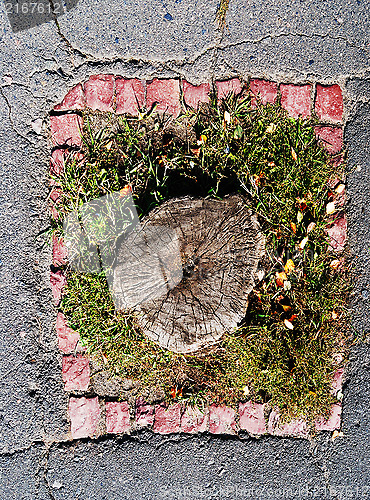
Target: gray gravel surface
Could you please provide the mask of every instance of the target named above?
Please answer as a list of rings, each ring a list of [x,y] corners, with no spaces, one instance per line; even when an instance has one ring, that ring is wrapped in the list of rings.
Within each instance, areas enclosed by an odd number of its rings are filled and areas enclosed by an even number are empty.
[[[370,329],[369,231],[370,209],[370,125],[369,2],[365,0],[313,0],[247,1],[231,0],[226,29],[222,36],[214,24],[217,1],[201,2],[195,0],[99,1],[80,0],[77,6],[59,19],[16,34],[12,33],[2,3],[0,7],[0,136],[2,140],[0,151],[0,312],[0,499],[61,499],[248,498],[325,499],[370,498],[369,449],[369,384],[370,352],[366,338]],[[357,269],[354,325],[358,333],[347,372],[343,404],[343,436],[331,441],[329,434],[323,433],[316,442],[268,437],[258,440],[179,436],[173,439],[145,434],[123,440],[108,439],[99,441],[60,442],[68,428],[66,409],[67,397],[63,394],[60,370],[61,360],[53,330],[56,313],[52,305],[49,283],[50,250],[37,235],[48,227],[47,188],[48,145],[47,140],[47,114],[73,85],[93,74],[106,72],[142,78],[182,76],[195,83],[219,77],[266,77],[281,82],[303,83],[307,81],[340,82],[345,88],[346,121],[345,139],[349,157],[349,234]]]

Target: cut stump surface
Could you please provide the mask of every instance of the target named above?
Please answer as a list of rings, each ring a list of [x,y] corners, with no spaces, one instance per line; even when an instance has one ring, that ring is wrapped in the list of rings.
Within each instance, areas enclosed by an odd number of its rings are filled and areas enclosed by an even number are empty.
[[[220,340],[223,334],[234,330],[245,316],[249,294],[254,286],[256,273],[259,261],[264,252],[264,240],[257,219],[241,195],[231,195],[222,200],[185,197],[167,201],[143,219],[140,233],[130,234],[121,245],[117,253],[117,264],[114,277],[114,288],[117,299],[126,297],[126,306],[130,304],[130,295],[140,292],[142,299],[135,307],[143,333],[161,346],[177,353],[189,353],[211,345]],[[144,250],[144,241],[149,252]]]

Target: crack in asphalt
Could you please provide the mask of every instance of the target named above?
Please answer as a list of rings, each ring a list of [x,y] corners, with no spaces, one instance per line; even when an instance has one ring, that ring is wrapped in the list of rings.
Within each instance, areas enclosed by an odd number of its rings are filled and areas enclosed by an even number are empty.
[[[298,33],[290,33],[268,34],[261,37],[257,39],[246,39],[228,43],[221,47],[220,46],[221,50],[246,44],[259,44],[268,39],[273,40],[286,37],[291,37],[298,38],[300,37],[309,39],[318,38],[325,39],[329,39],[335,41],[343,41],[350,46],[369,53],[369,50],[365,47],[360,46],[355,43],[351,41],[346,37],[342,36],[334,36],[328,33],[327,34],[315,33],[310,34],[297,32]]]
[[[6,106],[8,110],[8,117],[12,128],[16,134],[28,142],[28,143],[33,145],[32,141],[27,137],[22,134],[17,128],[13,120],[12,113],[12,107],[9,100],[5,94],[3,90],[3,87],[0,86],[0,94],[3,98],[6,104]]]

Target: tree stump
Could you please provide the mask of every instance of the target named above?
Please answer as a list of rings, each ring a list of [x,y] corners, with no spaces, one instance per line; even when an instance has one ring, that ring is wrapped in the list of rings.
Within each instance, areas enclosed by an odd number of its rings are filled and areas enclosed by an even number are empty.
[[[256,219],[243,196],[231,195],[222,200],[210,199],[196,199],[189,197],[169,200],[149,214],[142,222],[145,239],[133,233],[122,243],[117,253],[117,266],[115,270],[113,287],[117,299],[139,293],[146,298],[135,306],[143,333],[164,348],[180,353],[189,353],[211,345],[220,340],[223,334],[234,330],[245,316],[249,294],[252,290],[259,260],[264,253],[264,239]],[[155,288],[154,298],[150,297]]]

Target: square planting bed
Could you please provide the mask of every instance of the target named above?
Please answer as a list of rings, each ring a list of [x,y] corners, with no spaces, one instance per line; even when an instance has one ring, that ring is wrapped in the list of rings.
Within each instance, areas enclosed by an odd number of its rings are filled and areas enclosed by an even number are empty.
[[[309,428],[304,420],[294,420],[281,426],[279,413],[265,404],[250,401],[240,402],[238,412],[227,406],[211,406],[203,410],[177,403],[171,405],[159,404],[149,404],[141,398],[126,401],[118,400],[118,394],[127,381],[108,379],[102,372],[98,372],[79,341],[79,334],[69,327],[62,312],[57,312],[56,333],[62,358],[62,377],[65,390],[70,396],[67,410],[71,426],[70,437],[74,439],[98,436],[104,434],[126,434],[138,429],[147,428],[159,434],[180,433],[204,433],[237,435],[242,430],[254,436],[267,435],[299,437],[304,438],[309,437]],[[77,149],[81,146],[82,110],[87,109],[124,114],[136,115],[141,108],[149,108],[156,103],[158,112],[165,112],[177,117],[185,105],[196,108],[199,102],[207,102],[211,85],[206,82],[196,86],[184,80],[172,79],[156,79],[145,81],[109,75],[95,75],[71,89],[60,104],[56,105],[50,117],[52,152],[50,167],[53,174],[58,176],[63,171],[64,159],[70,149]],[[304,84],[297,85],[252,79],[247,83],[253,98],[258,95],[262,103],[273,103],[278,99],[292,117],[309,117],[315,113],[321,123],[316,128],[317,136],[332,155],[343,151],[343,102],[342,91],[339,85]],[[61,239],[53,238],[51,282],[52,292],[56,308],[60,303],[66,281],[60,266],[66,263],[67,250]],[[339,368],[333,377],[332,394],[338,397],[338,402],[332,406],[331,414],[328,420],[320,419],[316,421],[316,431],[339,431],[341,424],[341,390],[343,378],[343,368]],[[339,253],[343,251],[346,240],[347,222],[344,214],[327,229],[333,249]],[[240,93],[243,84],[236,78],[213,82],[219,97],[225,96],[230,92]],[[58,198],[61,192],[51,186],[51,211],[54,218],[58,218]],[[340,203],[345,204],[344,192]]]

